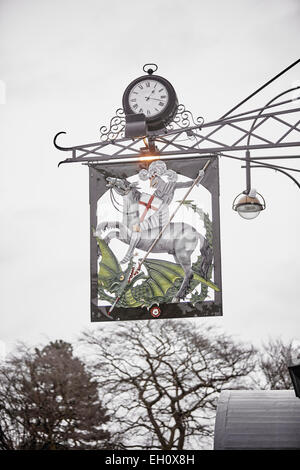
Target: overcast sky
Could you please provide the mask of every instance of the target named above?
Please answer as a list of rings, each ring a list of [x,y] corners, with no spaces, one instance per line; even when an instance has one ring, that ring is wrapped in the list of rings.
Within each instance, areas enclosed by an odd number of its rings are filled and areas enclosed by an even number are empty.
[[[61,142],[71,145],[98,141],[100,125],[107,124],[121,103],[123,91],[131,80],[143,74],[142,65],[153,61],[159,65],[158,73],[172,82],[180,101],[197,116],[201,115],[208,121],[219,117],[235,104],[299,57],[300,27],[300,5],[298,0],[225,1],[181,0],[117,0],[110,2],[99,0],[0,0],[0,89],[6,86],[6,96],[2,92],[0,178],[1,205],[0,255],[1,259],[0,338],[9,350],[17,340],[33,343],[58,338],[73,340],[85,328],[108,328],[107,324],[90,324],[88,169],[80,164],[57,167],[57,162],[66,157],[54,148],[52,140],[56,132],[63,130],[68,132]],[[239,338],[257,343],[280,335],[285,339],[300,338],[299,280],[300,276],[299,247],[299,190],[290,180],[278,173],[253,169],[253,185],[266,197],[267,209],[254,221],[243,221],[231,208],[233,198],[245,188],[245,174],[238,163],[222,159],[220,171],[221,202],[221,230],[224,316],[197,321],[216,325]],[[300,79],[300,66],[296,66],[242,109],[264,104],[277,93],[289,88]]]

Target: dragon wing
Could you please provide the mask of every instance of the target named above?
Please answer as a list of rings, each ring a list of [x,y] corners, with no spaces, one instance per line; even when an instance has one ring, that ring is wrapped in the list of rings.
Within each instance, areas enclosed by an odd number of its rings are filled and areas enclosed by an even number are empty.
[[[99,247],[101,254],[101,259],[100,266],[98,274],[98,282],[103,286],[107,288],[110,286],[111,282],[117,278],[119,278],[122,273],[121,267],[117,259],[112,251],[103,239],[97,238],[97,243]]]
[[[174,287],[174,284],[177,279],[182,280],[185,275],[183,268],[178,264],[163,260],[148,259],[143,262],[148,272],[149,277],[147,281],[150,288],[154,297],[164,296],[170,288]],[[215,290],[219,292],[219,288],[215,284],[211,282],[206,280],[194,272],[192,283],[194,289],[200,282]]]
[[[174,282],[178,279],[183,279],[184,275],[184,271],[180,265],[170,262],[162,260],[148,259],[143,262],[146,268],[149,276],[148,281],[148,285],[152,292],[153,297],[162,297],[166,294],[168,290],[174,286]]]

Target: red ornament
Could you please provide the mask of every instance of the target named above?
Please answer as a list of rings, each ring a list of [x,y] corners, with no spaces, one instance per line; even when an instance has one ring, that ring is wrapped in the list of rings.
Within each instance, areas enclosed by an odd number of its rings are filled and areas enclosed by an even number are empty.
[[[155,306],[150,309],[150,314],[155,318],[159,317],[161,313],[161,309],[157,306]]]

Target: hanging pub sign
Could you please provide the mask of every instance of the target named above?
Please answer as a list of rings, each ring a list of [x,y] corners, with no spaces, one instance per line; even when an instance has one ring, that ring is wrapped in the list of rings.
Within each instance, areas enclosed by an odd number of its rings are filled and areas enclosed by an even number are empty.
[[[91,276],[91,321],[142,320],[152,318],[178,318],[222,315],[222,303],[219,220],[219,178],[217,157],[207,158],[192,157],[188,159],[153,160],[137,162],[94,164],[90,166]]]
[[[100,126],[100,141],[70,147],[58,144],[57,138],[66,132],[58,132],[54,138],[54,145],[59,151],[70,152],[72,156],[58,163],[82,163],[89,166],[90,175],[91,321],[108,321],[156,318],[173,318],[215,316],[222,315],[222,298],[221,275],[218,156],[232,157],[222,152],[246,150],[246,189],[234,200],[233,207],[243,218],[255,218],[265,207],[265,199],[251,187],[250,169],[256,167],[276,169],[284,167],[262,164],[251,165],[250,150],[297,146],[300,142],[289,139],[290,133],[295,127],[282,116],[300,111],[297,109],[273,109],[271,114],[261,114],[287,93],[294,92],[295,87],[279,94],[262,108],[231,116],[233,112],[269,83],[264,85],[217,120],[206,122],[202,116],[195,118],[179,101],[173,85],[165,78],[156,74],[158,68],[156,64],[145,64],[142,70],[146,73],[130,82],[123,93],[122,104],[108,126]],[[251,143],[254,129],[267,120],[276,119],[277,113],[284,128],[274,141],[268,141],[255,130],[255,142]],[[222,137],[226,128],[231,130],[239,131],[239,138],[229,144]],[[254,124],[263,116],[267,117],[259,124]],[[299,62],[298,60],[271,81]],[[288,176],[298,183],[291,175],[283,171]],[[289,102],[280,101],[276,106]],[[279,157],[258,157],[262,159]]]

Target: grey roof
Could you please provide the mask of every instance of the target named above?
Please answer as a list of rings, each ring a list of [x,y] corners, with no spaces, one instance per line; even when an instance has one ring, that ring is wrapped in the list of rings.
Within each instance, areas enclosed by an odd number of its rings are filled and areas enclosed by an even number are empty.
[[[253,449],[300,449],[300,399],[296,398],[293,390],[250,391],[223,391],[220,396],[218,403],[215,428],[214,450],[230,449],[240,450]]]

